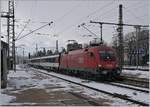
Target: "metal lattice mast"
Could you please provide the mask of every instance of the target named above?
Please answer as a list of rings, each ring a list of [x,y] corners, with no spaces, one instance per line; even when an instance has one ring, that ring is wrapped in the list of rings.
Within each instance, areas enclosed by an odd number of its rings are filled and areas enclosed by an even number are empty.
[[[119,65],[121,69],[124,64],[124,52],[123,39],[123,17],[122,6],[120,3],[119,8],[119,19],[118,32],[119,46],[119,53],[118,51],[119,57]]]
[[[8,42],[7,40],[8,44],[8,48],[9,46],[8,53],[8,67],[10,70],[10,53],[12,50],[13,65],[14,70],[16,70],[16,65],[15,61],[16,63],[15,58],[15,27],[14,12],[14,0],[9,0],[8,3],[8,12],[3,12],[7,14],[1,14],[2,19],[3,18],[7,18],[7,30]],[[10,52],[10,47],[12,47],[12,49]]]
[[[16,70],[16,65],[15,50],[15,21],[14,17],[15,19],[14,14],[14,0],[9,0],[8,7],[8,17],[9,15],[8,22],[8,30],[9,40],[10,38],[9,43],[12,43],[12,56],[13,68],[15,72]]]

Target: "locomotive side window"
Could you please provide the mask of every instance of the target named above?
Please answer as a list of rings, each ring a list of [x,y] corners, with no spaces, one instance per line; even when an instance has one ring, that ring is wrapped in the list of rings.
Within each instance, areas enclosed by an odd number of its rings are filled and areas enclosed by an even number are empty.
[[[113,52],[114,51],[100,51],[99,54],[100,52],[100,56],[102,60],[115,60],[115,56]]]

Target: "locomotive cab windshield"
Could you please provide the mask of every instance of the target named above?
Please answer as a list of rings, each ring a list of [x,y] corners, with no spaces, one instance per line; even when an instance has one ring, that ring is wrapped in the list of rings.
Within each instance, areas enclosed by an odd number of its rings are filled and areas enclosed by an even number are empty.
[[[115,61],[116,60],[115,55],[113,51],[101,51],[99,52],[100,58],[104,61],[108,60]]]

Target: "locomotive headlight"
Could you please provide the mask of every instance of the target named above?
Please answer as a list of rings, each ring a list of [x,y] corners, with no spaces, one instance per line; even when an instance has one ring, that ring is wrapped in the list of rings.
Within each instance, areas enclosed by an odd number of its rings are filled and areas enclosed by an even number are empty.
[[[102,67],[102,65],[98,65],[98,67]]]

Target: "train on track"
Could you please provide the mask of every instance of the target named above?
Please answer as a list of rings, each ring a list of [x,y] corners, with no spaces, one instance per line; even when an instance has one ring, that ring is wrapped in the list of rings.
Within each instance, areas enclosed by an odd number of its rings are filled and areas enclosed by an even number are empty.
[[[41,57],[31,58],[27,60],[27,61],[29,65],[34,67],[41,68],[49,70],[53,70],[59,72],[68,73],[77,75],[94,76],[92,77],[96,76],[112,78],[117,78],[121,74],[121,70],[119,69],[118,62],[115,51],[112,48],[102,44],[100,45],[94,45],[86,48],[82,48],[76,43],[71,44],[67,45],[69,49],[67,49],[67,52],[54,55],[47,56]],[[75,49],[72,48],[74,47]]]

